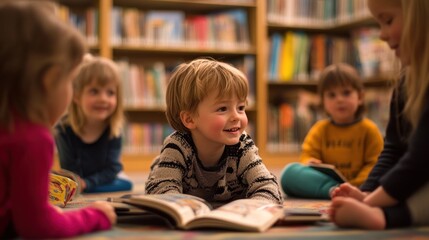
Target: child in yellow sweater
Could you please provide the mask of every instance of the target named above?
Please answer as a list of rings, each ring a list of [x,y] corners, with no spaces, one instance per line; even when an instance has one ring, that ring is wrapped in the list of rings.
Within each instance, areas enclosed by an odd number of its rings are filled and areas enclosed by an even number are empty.
[[[307,166],[309,163],[316,164],[324,163],[334,165],[345,177],[350,184],[357,186],[362,184],[375,164],[383,146],[383,138],[377,126],[370,120],[364,117],[363,86],[358,74],[354,68],[346,64],[335,64],[328,67],[323,71],[319,80],[319,93],[322,101],[323,107],[329,118],[317,122],[309,131],[304,141],[300,158],[300,163],[293,163],[286,166],[281,175],[282,187],[287,196],[311,198],[330,198],[329,192],[331,188],[341,183],[329,176]]]

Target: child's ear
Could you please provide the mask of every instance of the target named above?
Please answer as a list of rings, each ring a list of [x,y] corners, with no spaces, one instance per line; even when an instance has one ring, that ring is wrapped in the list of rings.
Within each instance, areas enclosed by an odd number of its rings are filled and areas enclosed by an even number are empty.
[[[190,112],[186,111],[182,111],[180,114],[180,118],[182,123],[186,128],[191,129],[195,128],[195,125],[192,114]]]
[[[74,93],[73,92],[73,96],[72,100],[75,104],[79,104],[79,96],[78,96]]]
[[[360,105],[364,104],[364,98],[365,96],[364,91],[360,91],[359,94],[358,98],[359,96],[359,103]]]
[[[47,93],[54,89],[55,85],[56,85],[60,75],[60,69],[58,66],[54,66],[52,67],[51,67],[43,74],[42,79],[43,88],[45,91]]]

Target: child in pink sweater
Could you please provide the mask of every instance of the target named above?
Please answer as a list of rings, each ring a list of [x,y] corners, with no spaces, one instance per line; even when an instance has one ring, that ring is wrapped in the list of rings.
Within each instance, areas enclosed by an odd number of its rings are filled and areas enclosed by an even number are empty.
[[[59,238],[70,237],[98,230],[109,229],[116,220],[116,216],[111,206],[105,202],[96,202],[87,208],[64,212],[48,202],[49,173],[53,163],[54,145],[51,128],[63,113],[71,100],[72,92],[72,79],[85,51],[84,41],[77,32],[57,19],[47,3],[24,1],[9,1],[0,3],[0,146],[0,239],[16,237],[27,238]]]

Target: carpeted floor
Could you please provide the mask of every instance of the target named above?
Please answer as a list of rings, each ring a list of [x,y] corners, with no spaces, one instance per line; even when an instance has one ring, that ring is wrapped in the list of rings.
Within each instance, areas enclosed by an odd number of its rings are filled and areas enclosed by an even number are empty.
[[[209,230],[187,231],[177,230],[173,228],[163,219],[159,217],[149,217],[124,217],[118,218],[118,222],[111,230],[85,235],[78,239],[154,239],[158,240],[187,239],[221,240],[260,239],[345,239],[349,240],[388,239],[429,239],[429,227],[421,228],[413,228],[379,231],[366,231],[351,229],[341,229],[327,221],[309,222],[292,224],[285,222],[277,224],[264,233],[251,233],[217,230]],[[132,192],[122,192],[102,194],[85,194],[78,196],[66,206],[66,209],[72,209],[88,205],[91,202],[97,200],[106,200],[110,197],[118,197],[127,194],[136,194],[144,192],[144,182],[147,176],[145,173],[134,173],[127,174],[134,183],[134,187]],[[316,210],[325,213],[329,205],[329,201],[294,199],[286,199],[284,204],[285,208],[294,209],[298,208],[303,209]],[[275,174],[279,173],[272,171]]]

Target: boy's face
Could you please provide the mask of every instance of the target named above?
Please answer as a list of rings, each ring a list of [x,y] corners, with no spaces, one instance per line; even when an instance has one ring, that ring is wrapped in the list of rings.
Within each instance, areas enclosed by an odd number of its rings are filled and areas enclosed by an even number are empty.
[[[92,81],[91,83],[84,87],[80,96],[74,99],[75,103],[79,106],[88,122],[102,122],[106,120],[113,114],[116,109],[117,103],[117,86],[112,82],[105,84],[107,85],[102,86],[96,83],[96,81]]]
[[[342,124],[346,124],[351,123],[355,121],[355,114],[358,108],[363,102],[363,98],[362,94],[350,86],[345,87],[343,86],[335,86],[331,88],[324,91],[323,96],[323,102],[325,111],[326,111],[335,123]]]
[[[368,6],[371,13],[374,17],[378,23],[380,27],[380,39],[386,42],[392,50],[394,50],[397,57],[400,57],[400,42],[402,31],[402,23],[403,25],[402,16],[402,11],[401,4],[400,0],[368,0]]]
[[[239,142],[239,138],[247,126],[248,122],[247,116],[245,112],[245,101],[241,101],[235,96],[228,98],[218,98],[218,94],[217,91],[213,91],[198,105],[197,112],[192,116],[193,123],[191,129],[190,128],[194,142],[198,141],[201,145],[209,147],[212,146],[217,147],[225,145],[233,145]]]

